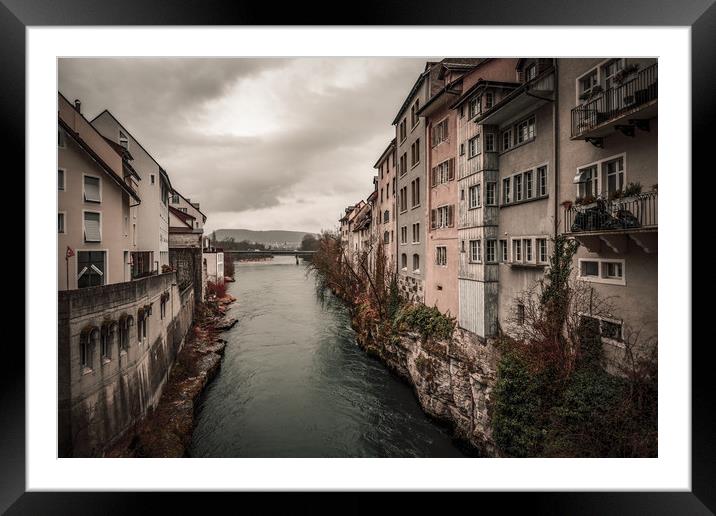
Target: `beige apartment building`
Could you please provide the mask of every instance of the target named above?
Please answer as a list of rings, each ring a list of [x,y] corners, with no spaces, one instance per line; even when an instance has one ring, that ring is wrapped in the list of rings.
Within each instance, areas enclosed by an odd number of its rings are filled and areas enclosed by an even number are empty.
[[[499,135],[493,126],[484,126],[474,121],[501,101],[518,86],[516,73],[517,59],[486,59],[463,76],[462,95],[453,102],[452,106],[457,118],[457,142],[459,147],[457,159],[458,192],[455,198],[458,206],[457,227],[459,246],[459,265],[457,274],[459,302],[458,325],[482,337],[493,335],[497,332],[498,285],[500,270],[501,251],[507,257],[506,250],[500,250],[498,243],[498,224],[500,216],[499,195]]]
[[[397,176],[396,153],[396,141],[394,138],[380,156],[374,166],[378,173],[377,196],[375,214],[373,222],[375,234],[382,242],[386,265],[391,269],[395,270],[396,242],[395,237]]]
[[[142,222],[137,227],[137,249],[132,256],[132,272],[134,277],[140,277],[152,273],[161,272],[163,266],[169,265],[169,196],[173,190],[168,174],[140,143],[114,115],[106,109],[90,122],[105,138],[127,149],[133,157],[132,165],[141,178],[137,191],[143,200],[137,211],[136,218]]]
[[[602,339],[618,348],[623,347],[625,339],[634,340],[637,332],[641,341],[658,338],[658,104],[658,65],[656,59],[617,58],[613,59],[558,59],[559,111],[559,230],[577,239],[581,245],[574,262],[575,278],[590,282],[601,297],[609,299],[613,309],[611,316],[598,318]],[[595,316],[585,312],[584,317]]]
[[[136,191],[138,178],[122,151],[103,138],[81,113],[81,105],[78,100],[74,106],[62,95],[58,93],[58,290],[69,290],[125,282],[131,279],[130,254],[135,248],[135,226],[130,223],[132,208],[140,204],[140,198]]]

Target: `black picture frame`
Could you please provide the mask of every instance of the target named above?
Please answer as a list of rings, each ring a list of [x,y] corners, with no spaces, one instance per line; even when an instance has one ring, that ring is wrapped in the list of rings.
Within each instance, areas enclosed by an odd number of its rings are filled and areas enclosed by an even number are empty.
[[[279,25],[290,24],[331,25],[522,25],[691,26],[692,48],[692,161],[706,163],[715,112],[716,76],[712,68],[716,60],[716,0],[602,0],[598,2],[547,0],[501,0],[461,2],[455,0],[398,2],[363,1],[358,8],[350,9],[348,4],[288,3],[279,8],[271,3],[200,0],[175,0],[170,3],[157,0],[0,0],[1,69],[0,100],[5,154],[13,157],[19,171],[25,164],[25,28],[40,25]],[[523,506],[529,513],[578,514],[713,514],[716,510],[716,431],[708,340],[692,347],[692,488],[691,492],[491,493],[454,494],[450,505],[457,502],[482,510],[495,505],[501,512]],[[208,509],[207,492],[189,500],[185,494],[67,493],[25,492],[25,351],[21,346],[5,344],[0,396],[0,510],[12,514],[50,514],[167,512],[173,504],[184,512]],[[380,493],[349,494],[350,501],[335,501],[332,496],[307,502],[306,496],[296,493],[259,500],[265,513],[282,506],[291,512],[317,512],[323,508],[344,513],[366,512],[385,503]],[[446,509],[444,502],[428,502],[423,495],[401,496],[402,511],[429,509],[433,505]],[[691,328],[684,328],[684,341],[668,344],[689,347],[692,339]],[[248,510],[256,495],[246,495],[237,510]],[[692,171],[664,171],[689,177]],[[25,194],[24,180],[19,183]]]

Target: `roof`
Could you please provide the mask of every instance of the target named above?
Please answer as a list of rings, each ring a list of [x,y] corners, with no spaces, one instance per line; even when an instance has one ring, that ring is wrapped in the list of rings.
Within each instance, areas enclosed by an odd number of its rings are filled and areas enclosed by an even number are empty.
[[[393,138],[378,159],[373,168],[378,168],[380,164],[384,161],[384,159],[389,152],[396,147],[396,138]]]
[[[407,107],[425,78],[429,73],[429,69],[420,74],[417,79],[404,101],[396,115],[391,125],[396,125],[404,111],[408,108]]]
[[[158,167],[160,171],[160,175],[164,176],[167,182],[172,190],[171,182],[167,173],[151,154],[145,149],[142,145],[131,133],[108,109],[105,109],[95,117],[89,122],[91,124],[101,116],[106,113],[118,124],[127,135],[131,136],[136,143],[152,160]]]
[[[118,185],[123,190],[138,202],[141,203],[141,199],[137,193],[130,185],[125,182],[123,177],[121,177],[114,171],[110,165],[105,162],[93,148],[60,117],[58,112],[58,123],[60,127],[77,142],[80,147],[98,164]],[[102,136],[80,112],[76,111],[79,116],[85,121],[90,128],[100,136]],[[69,105],[69,101],[59,92],[58,93]]]
[[[461,90],[452,89],[462,82],[463,78],[459,76],[459,78],[447,84],[443,87],[435,94],[419,109],[417,113],[419,116],[427,111],[443,94],[448,93],[455,95],[460,95]]]
[[[196,220],[193,216],[169,205],[169,212],[174,215],[187,225],[188,227],[193,228],[193,222],[189,222]]]
[[[480,78],[474,85],[467,90],[452,104],[451,108],[455,108],[467,101],[475,92],[484,87],[492,87],[515,88],[519,86],[519,83],[513,82],[491,81]]]
[[[202,215],[202,222],[206,222],[207,216],[188,199],[175,189],[172,189],[173,193],[177,194],[195,209]]]

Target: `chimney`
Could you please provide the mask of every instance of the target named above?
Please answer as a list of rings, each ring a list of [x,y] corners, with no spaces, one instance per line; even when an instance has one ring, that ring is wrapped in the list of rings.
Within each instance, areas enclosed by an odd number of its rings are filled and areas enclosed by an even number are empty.
[[[81,114],[81,102],[79,99],[75,99],[74,102],[75,108],[77,112]]]

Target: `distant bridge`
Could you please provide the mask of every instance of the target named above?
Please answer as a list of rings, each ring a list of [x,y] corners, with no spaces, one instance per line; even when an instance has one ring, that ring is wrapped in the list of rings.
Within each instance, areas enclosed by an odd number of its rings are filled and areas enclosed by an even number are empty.
[[[226,249],[222,252],[226,255],[230,254],[242,256],[261,255],[279,255],[304,256],[311,256],[317,252],[314,250],[308,250],[310,251],[302,250],[255,250],[257,251],[249,250],[226,250]]]

